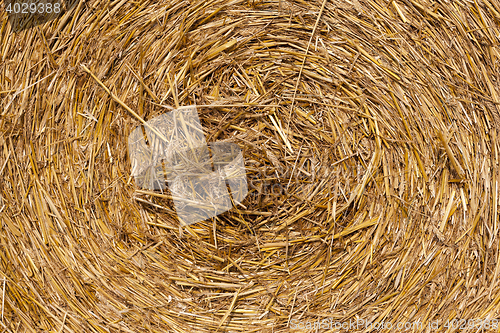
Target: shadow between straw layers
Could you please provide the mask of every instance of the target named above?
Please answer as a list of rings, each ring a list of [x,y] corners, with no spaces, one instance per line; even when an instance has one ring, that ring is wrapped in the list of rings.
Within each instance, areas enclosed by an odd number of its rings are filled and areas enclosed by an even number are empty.
[[[56,20],[14,34],[3,11],[0,32],[0,183],[2,327],[7,332],[288,332],[292,323],[329,319],[340,323],[358,319],[375,322],[441,322],[454,319],[496,319],[500,305],[498,217],[499,42],[500,4],[497,0],[432,2],[417,0],[332,2],[328,1],[182,1],[91,1],[81,2]],[[249,182],[249,194],[242,204],[217,218],[180,229],[168,192],[138,190],[134,183],[127,151],[127,136],[136,126],[175,107],[196,104],[208,141],[235,142],[243,151]]]

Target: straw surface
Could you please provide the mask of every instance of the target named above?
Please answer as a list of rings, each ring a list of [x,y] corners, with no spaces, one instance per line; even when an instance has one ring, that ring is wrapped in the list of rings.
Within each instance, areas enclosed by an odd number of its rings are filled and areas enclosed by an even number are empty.
[[[429,2],[424,0],[280,1],[92,1],[79,2],[58,19],[14,33],[4,10],[0,27],[0,159],[1,325],[6,332],[289,332],[293,323],[330,319],[339,323],[358,320],[392,323],[421,321],[425,326],[408,331],[430,332],[429,323],[439,320],[442,332],[447,319],[490,321],[500,313],[500,267],[498,208],[500,100],[499,73],[500,2],[493,0]],[[140,124],[177,107],[196,104],[208,141],[235,142],[243,150],[250,192],[242,204],[216,218],[180,229],[168,192],[140,190],[133,181],[126,138]]]

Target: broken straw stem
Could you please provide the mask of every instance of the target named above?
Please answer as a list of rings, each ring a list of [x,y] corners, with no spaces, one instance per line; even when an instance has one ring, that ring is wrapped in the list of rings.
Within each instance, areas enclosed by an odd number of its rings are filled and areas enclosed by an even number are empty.
[[[453,167],[461,179],[465,179],[465,173],[463,169],[460,165],[458,161],[455,157],[451,149],[448,144],[447,139],[446,139],[441,131],[437,132],[439,138],[443,145],[450,161]]]

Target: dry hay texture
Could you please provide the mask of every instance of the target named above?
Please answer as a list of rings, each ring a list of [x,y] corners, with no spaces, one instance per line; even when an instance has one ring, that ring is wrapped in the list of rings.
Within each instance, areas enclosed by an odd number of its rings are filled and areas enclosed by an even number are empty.
[[[293,323],[329,319],[340,323],[358,319],[376,322],[424,322],[424,327],[409,330],[429,332],[428,324],[439,319],[441,332],[447,319],[496,319],[500,308],[498,210],[500,98],[499,74],[500,2],[495,0],[429,2],[425,0],[282,1],[87,1],[76,3],[60,18],[15,32],[3,11],[0,31],[0,115],[1,331],[5,332],[289,332]],[[135,127],[173,107],[196,104],[208,141],[234,142],[243,150],[251,192],[242,204],[217,218],[180,228],[168,194],[138,189],[132,177],[126,138]]]

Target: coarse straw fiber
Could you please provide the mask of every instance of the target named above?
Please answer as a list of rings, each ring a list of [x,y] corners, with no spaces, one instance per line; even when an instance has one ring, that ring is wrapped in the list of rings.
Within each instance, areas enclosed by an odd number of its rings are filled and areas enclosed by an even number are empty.
[[[3,7],[0,22],[0,258],[1,332],[267,332],[317,332],[311,323],[326,319],[331,323],[368,322],[391,324],[422,322],[406,332],[438,331],[432,324],[439,320],[439,332],[459,330],[445,325],[447,320],[474,320],[486,332],[500,312],[499,203],[500,78],[499,74],[500,0],[368,0],[336,1],[318,0],[104,1],[92,0],[73,3],[60,18],[14,31]],[[172,109],[195,104],[208,142],[232,142],[242,148],[250,192],[242,204],[217,217],[181,228],[168,191],[139,189],[132,176],[126,138],[137,126]],[[376,331],[375,327],[341,328],[329,324],[323,331]]]

